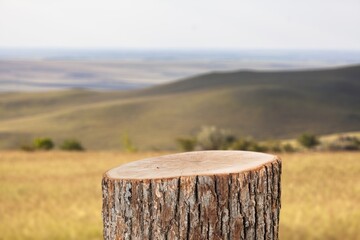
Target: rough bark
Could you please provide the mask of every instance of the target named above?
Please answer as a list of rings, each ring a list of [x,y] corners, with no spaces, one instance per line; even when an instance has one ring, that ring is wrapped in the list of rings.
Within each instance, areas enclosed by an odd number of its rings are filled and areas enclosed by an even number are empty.
[[[281,167],[281,160],[275,157],[274,160],[250,170],[236,173],[228,173],[209,175],[180,176],[171,178],[141,179],[120,179],[110,178],[105,174],[102,181],[103,197],[103,209],[104,239],[230,239],[278,239],[280,204],[281,189],[280,185]]]

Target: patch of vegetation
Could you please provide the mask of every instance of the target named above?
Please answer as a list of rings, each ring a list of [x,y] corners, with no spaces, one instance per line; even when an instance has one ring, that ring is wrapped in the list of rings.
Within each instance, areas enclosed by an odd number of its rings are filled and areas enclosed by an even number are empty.
[[[224,150],[228,149],[231,144],[236,140],[235,136],[230,133],[229,131],[222,129],[220,129],[214,126],[203,126],[200,131],[196,136],[196,145],[199,150]]]
[[[198,133],[194,136],[177,138],[176,141],[178,146],[182,151],[205,150],[225,150],[229,149],[236,140],[236,138],[230,131],[218,128],[215,126],[203,126]]]
[[[68,140],[64,140],[60,147],[60,149],[67,151],[84,151],[84,149],[82,145],[78,140],[74,139],[66,139]]]
[[[271,140],[273,141],[269,141],[265,143],[266,149],[265,151],[267,152],[271,152],[276,153],[283,152],[283,147],[279,141]]]
[[[184,138],[180,138],[176,139],[177,144],[180,150],[183,151],[194,151],[196,146],[196,138],[190,137],[189,138],[183,137]]]
[[[34,139],[33,143],[34,149],[39,150],[46,150],[46,151],[50,150],[54,148],[54,144],[53,141],[49,138],[38,138]]]
[[[248,139],[239,139],[233,143],[229,148],[229,150],[235,150],[252,151],[261,152],[265,152],[269,149],[264,145],[262,145],[255,141],[256,140]]]
[[[195,136],[178,138],[176,141],[180,150],[182,151],[205,150],[241,150],[245,151],[266,152],[278,153],[283,152],[290,153],[298,151],[292,144],[288,143],[283,144],[281,141],[277,141],[259,142],[251,138],[240,138],[230,133],[230,131],[215,127],[216,126],[203,126],[199,132]]]
[[[290,153],[296,152],[297,151],[292,144],[288,143],[287,143],[283,145],[282,148],[283,152]]]
[[[252,138],[243,138],[232,134],[228,131],[214,126],[204,126],[195,136],[178,138],[176,141],[178,146],[181,151],[206,150],[237,150],[261,152],[280,153],[292,153],[297,152],[303,149],[315,149],[318,151],[353,151],[360,150],[360,140],[358,137],[349,135],[341,135],[331,141],[327,140],[320,141],[318,136],[309,133],[305,133],[298,137],[297,142],[304,148],[299,148],[295,145],[287,141],[274,140],[263,142],[256,141]]]
[[[297,140],[300,145],[308,149],[312,149],[319,145],[320,143],[320,141],[316,135],[309,133],[304,133],[298,137]]]
[[[295,147],[289,143],[283,144],[279,141],[270,141],[261,143],[251,138],[240,138],[232,134],[228,131],[214,126],[204,126],[195,136],[189,137],[184,137],[176,139],[178,146],[181,151],[206,150],[241,150],[245,151],[266,152],[272,152],[274,153],[285,152],[289,153],[297,151]]]
[[[335,151],[353,151],[360,150],[360,141],[357,137],[353,136],[349,136],[343,135],[344,136],[340,136],[335,140],[329,144],[328,149],[328,150]]]

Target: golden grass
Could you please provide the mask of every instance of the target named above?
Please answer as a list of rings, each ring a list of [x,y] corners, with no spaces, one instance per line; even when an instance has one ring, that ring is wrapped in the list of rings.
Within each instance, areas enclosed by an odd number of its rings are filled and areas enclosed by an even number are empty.
[[[101,181],[102,173],[108,169],[125,162],[161,154],[163,153],[142,153],[128,154],[116,152],[95,152],[77,153],[55,152],[34,153],[12,152],[0,152],[0,239],[102,239],[101,200]],[[282,155],[283,160],[282,191],[282,203],[280,233],[280,239],[359,239],[360,219],[360,153],[298,153]]]

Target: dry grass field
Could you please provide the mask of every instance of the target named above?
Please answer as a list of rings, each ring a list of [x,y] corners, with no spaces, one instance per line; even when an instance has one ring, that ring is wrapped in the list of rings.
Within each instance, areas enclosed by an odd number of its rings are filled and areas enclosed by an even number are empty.
[[[160,152],[127,154],[118,152],[95,152],[77,153],[55,152],[32,153],[16,152],[0,152],[0,239],[102,239],[101,200],[101,178],[104,171],[122,163],[151,156],[165,154]],[[360,239],[360,153],[348,153],[299,153],[282,155],[283,163],[282,188],[282,203],[280,231],[280,239]]]

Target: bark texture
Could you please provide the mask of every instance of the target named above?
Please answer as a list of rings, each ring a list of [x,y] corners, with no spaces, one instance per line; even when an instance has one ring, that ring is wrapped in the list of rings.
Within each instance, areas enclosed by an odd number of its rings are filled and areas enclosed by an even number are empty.
[[[102,182],[103,198],[103,211],[104,239],[229,239],[278,239],[281,189],[280,185],[281,169],[281,162],[278,158],[273,161],[262,165],[255,169],[238,173],[196,176],[185,176],[162,179],[111,179],[105,174]]]

